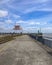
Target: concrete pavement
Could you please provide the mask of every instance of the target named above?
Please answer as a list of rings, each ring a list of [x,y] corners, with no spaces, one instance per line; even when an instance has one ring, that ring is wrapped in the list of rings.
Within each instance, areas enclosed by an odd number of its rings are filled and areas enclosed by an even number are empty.
[[[0,65],[52,65],[52,56],[47,53],[46,50],[41,47],[41,46],[28,36],[26,35],[22,35],[24,36],[20,36],[18,37],[14,40],[0,45]]]

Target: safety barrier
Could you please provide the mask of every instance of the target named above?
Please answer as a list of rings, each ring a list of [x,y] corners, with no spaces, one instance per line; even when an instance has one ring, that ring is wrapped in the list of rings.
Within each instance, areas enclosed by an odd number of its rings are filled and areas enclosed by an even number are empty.
[[[48,47],[52,48],[52,39],[47,38],[43,38],[43,36],[39,36],[33,35],[30,34],[30,36],[43,44],[47,45]]]

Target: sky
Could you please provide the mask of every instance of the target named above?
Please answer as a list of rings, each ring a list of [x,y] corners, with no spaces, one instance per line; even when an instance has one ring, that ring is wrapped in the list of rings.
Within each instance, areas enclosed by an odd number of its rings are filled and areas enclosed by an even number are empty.
[[[41,29],[41,31],[47,33],[47,32],[50,33],[52,32],[52,0],[0,0],[0,31],[3,30],[8,30],[8,31],[13,29],[15,25],[20,25],[23,29],[25,32],[36,32]]]

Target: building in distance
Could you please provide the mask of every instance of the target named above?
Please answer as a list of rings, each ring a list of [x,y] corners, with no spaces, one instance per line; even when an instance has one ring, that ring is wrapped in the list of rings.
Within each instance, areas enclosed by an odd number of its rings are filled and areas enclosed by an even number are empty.
[[[15,25],[13,29],[16,30],[22,30],[22,27],[19,25]]]

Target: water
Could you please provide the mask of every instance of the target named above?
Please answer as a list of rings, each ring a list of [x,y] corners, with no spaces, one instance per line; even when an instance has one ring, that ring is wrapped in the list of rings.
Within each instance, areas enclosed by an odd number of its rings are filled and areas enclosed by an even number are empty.
[[[44,33],[43,36],[43,38],[47,38],[52,39],[52,33]]]

